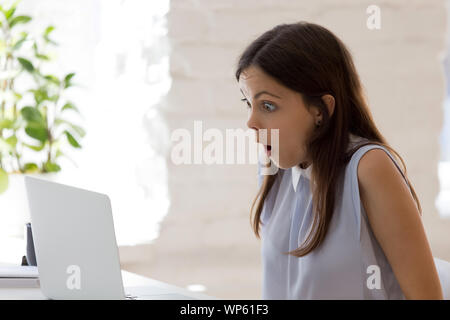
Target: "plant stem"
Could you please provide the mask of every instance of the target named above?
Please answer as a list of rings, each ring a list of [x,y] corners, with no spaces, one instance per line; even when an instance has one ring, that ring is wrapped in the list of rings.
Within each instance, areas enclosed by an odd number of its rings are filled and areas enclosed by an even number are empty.
[[[3,29],[3,30],[5,37],[5,42],[6,46],[8,46],[10,39],[10,35],[9,28],[7,28],[6,23]],[[6,72],[8,69],[9,54],[7,53],[5,58],[5,62],[2,70]],[[2,84],[2,91],[5,92],[8,86],[8,82],[7,79],[5,79]],[[2,103],[1,107],[2,115],[3,119],[5,116],[5,100],[3,100]]]
[[[49,164],[51,161],[51,156],[52,146],[52,142],[49,138],[49,147],[47,161]],[[50,136],[50,133],[49,134]]]
[[[20,158],[17,152],[17,150],[15,147],[14,153],[19,172],[24,173],[24,169],[22,167],[20,160]]]
[[[50,120],[48,116],[48,111],[47,114],[47,125],[48,129],[49,145],[48,157],[47,161],[50,163],[52,159],[51,158],[51,153],[53,141],[52,131],[54,124],[55,118],[56,120],[58,101],[59,103],[59,99],[61,92],[61,85],[58,89],[57,97],[54,103],[53,113],[51,121]]]
[[[49,147],[47,157],[47,162],[50,163],[51,163],[51,155],[53,138],[51,132],[51,131],[48,114],[48,108],[46,114],[47,130],[47,134],[49,143]]]

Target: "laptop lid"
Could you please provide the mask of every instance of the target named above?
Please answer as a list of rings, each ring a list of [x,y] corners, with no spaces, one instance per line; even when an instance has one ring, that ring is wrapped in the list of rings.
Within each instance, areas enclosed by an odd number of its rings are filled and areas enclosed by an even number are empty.
[[[28,176],[24,176],[31,219],[33,237],[42,293],[50,299],[125,299],[118,251],[115,234],[110,200],[107,195],[57,183]]]

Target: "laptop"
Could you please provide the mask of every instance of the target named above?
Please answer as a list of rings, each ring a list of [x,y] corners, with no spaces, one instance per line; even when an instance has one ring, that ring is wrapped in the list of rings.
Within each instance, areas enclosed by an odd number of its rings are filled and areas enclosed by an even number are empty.
[[[111,202],[107,195],[29,176],[25,176],[25,184],[30,212],[34,246],[42,293],[49,299],[150,299],[178,299],[186,300],[194,298],[158,287],[136,287],[124,288],[123,284],[118,250],[114,229]]]

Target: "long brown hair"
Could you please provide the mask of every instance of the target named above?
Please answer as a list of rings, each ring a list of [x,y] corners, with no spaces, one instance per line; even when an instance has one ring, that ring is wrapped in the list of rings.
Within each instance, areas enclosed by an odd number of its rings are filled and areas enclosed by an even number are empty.
[[[237,82],[242,71],[251,66],[257,66],[285,86],[301,94],[309,109],[311,105],[320,108],[323,114],[322,124],[314,133],[307,145],[307,150],[313,163],[310,184],[312,188],[314,217],[311,230],[303,244],[298,248],[287,253],[298,257],[305,256],[320,245],[325,238],[334,211],[336,187],[347,163],[358,148],[368,144],[377,144],[390,150],[402,164],[402,170],[421,215],[422,210],[414,189],[408,179],[405,164],[402,158],[387,142],[375,125],[363,92],[362,86],[350,53],[342,41],[327,29],[319,25],[302,21],[297,23],[278,25],[256,38],[244,51],[239,58],[235,75]],[[250,221],[256,236],[260,238],[259,232],[261,221],[261,214],[265,200],[276,178],[280,173],[280,169],[275,175],[265,175],[261,186],[251,206]],[[321,98],[325,94],[331,94],[335,100],[335,107],[331,118],[326,106]],[[369,140],[348,151],[349,133]]]

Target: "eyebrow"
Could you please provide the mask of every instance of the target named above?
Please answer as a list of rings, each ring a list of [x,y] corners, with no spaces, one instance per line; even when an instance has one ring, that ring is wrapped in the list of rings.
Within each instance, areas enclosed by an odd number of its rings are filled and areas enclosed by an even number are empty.
[[[282,98],[278,96],[267,91],[263,90],[263,91],[258,92],[260,93],[255,94],[253,99],[255,100],[256,99],[263,94],[271,95],[272,96],[280,99]],[[244,96],[245,98],[245,95],[242,91],[242,89],[240,89],[241,92]]]

